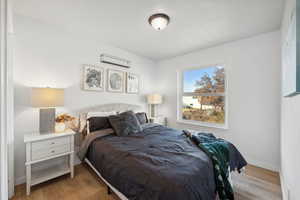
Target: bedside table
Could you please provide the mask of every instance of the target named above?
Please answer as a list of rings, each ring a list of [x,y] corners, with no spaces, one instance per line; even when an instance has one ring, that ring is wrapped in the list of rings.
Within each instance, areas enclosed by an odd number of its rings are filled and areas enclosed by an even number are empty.
[[[24,141],[26,145],[26,189],[27,195],[29,195],[31,186],[38,184],[57,177],[65,174],[70,173],[72,179],[74,175],[74,138],[75,132],[68,130],[62,133],[52,133],[42,134],[38,133],[26,134],[24,136]],[[63,157],[64,156],[68,156],[68,163],[63,164],[49,167],[44,169],[32,170],[32,165],[36,164],[52,159]]]
[[[150,117],[149,120],[151,123],[155,123],[160,124],[166,126],[167,126],[167,118],[162,116],[158,116],[154,117]]]

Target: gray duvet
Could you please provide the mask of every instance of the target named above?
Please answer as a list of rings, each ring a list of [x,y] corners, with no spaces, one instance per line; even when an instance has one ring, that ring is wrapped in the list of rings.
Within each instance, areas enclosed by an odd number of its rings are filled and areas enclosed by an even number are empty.
[[[137,134],[123,137],[113,136],[108,136],[97,138],[90,143],[86,156],[93,165],[107,181],[122,193],[130,200],[214,200],[216,196],[213,169],[211,161],[205,153],[203,152],[180,131],[163,126],[152,124],[147,124],[141,132]],[[235,148],[232,148],[232,165],[237,164],[241,164],[239,160],[244,161],[239,153]]]

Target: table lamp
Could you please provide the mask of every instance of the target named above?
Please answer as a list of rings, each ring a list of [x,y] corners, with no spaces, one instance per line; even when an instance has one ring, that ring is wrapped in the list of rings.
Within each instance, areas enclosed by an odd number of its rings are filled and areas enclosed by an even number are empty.
[[[157,114],[155,108],[156,110],[156,105],[161,104],[162,104],[162,96],[159,94],[151,94],[147,96],[147,99],[149,106],[150,119],[152,117],[156,117]]]
[[[32,106],[35,107],[40,108],[39,113],[39,129],[40,133],[51,133],[55,132],[55,107],[59,107],[64,105],[64,89],[50,88],[32,88]]]

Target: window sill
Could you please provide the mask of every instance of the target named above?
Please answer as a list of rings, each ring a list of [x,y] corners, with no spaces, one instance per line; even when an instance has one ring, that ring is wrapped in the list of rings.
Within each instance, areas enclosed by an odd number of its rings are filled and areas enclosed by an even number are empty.
[[[214,123],[208,123],[195,121],[189,120],[177,120],[177,123],[186,124],[197,126],[212,128],[222,129],[226,130],[230,128],[228,126],[227,124],[219,124],[221,125]]]

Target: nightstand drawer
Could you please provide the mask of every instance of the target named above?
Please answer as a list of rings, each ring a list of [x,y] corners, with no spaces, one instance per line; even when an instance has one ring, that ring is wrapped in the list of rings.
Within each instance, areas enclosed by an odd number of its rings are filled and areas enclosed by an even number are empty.
[[[41,159],[57,155],[62,154],[68,152],[70,152],[71,145],[69,144],[64,144],[64,145],[49,147],[51,148],[45,148],[39,149],[38,151],[34,151],[33,148],[31,154],[31,159],[32,161]]]
[[[70,144],[70,137],[61,137],[57,138],[46,140],[34,142],[32,143],[32,147],[31,147],[33,152],[34,152],[40,149],[51,148],[57,146],[65,145],[66,144]]]

